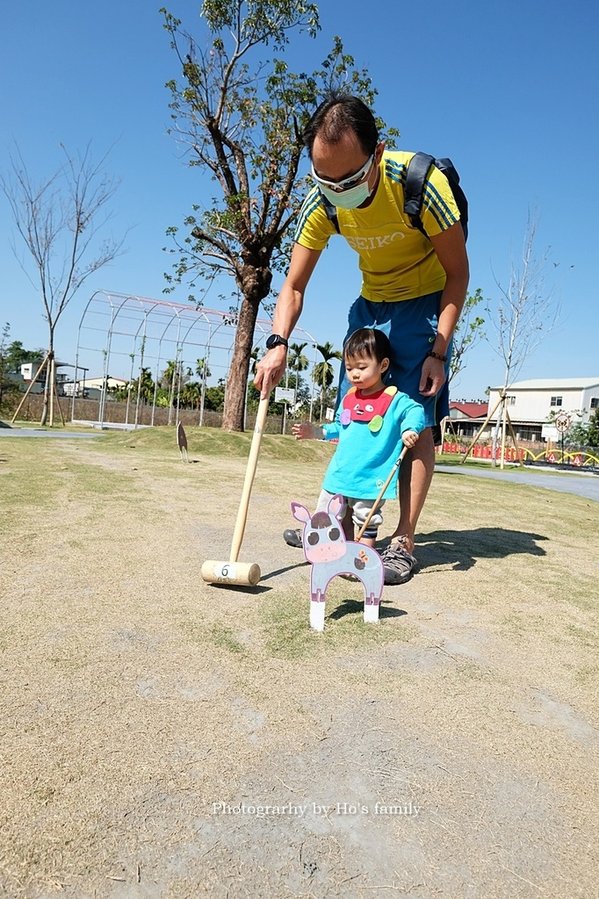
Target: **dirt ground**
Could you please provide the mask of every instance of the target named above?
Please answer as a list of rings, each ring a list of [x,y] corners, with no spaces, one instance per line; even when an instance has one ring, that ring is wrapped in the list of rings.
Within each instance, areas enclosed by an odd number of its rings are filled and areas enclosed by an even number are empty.
[[[294,461],[276,456],[276,441],[287,452],[286,438],[272,438],[259,463],[242,560],[260,562],[263,580],[252,591],[206,585],[198,574],[204,559],[227,557],[246,459],[237,454],[190,450],[190,464],[181,464],[176,447],[121,435],[92,441],[3,440],[0,446],[0,581],[1,721],[0,894],[8,897],[90,899],[184,899],[188,897],[584,897],[598,896],[597,830],[599,735],[597,693],[599,504],[547,491],[437,474],[417,538],[421,572],[406,586],[385,588],[380,624],[364,625],[361,586],[336,579],[328,590],[326,630],[319,636],[308,629],[308,568],[300,551],[285,546],[279,533],[291,524],[289,500],[314,501],[325,461],[312,447]],[[390,533],[395,510],[390,503],[382,534]]]

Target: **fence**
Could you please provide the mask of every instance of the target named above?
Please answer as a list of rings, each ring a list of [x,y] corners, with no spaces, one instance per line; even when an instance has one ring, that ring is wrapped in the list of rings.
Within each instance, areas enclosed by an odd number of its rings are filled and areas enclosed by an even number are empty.
[[[174,426],[178,420],[186,427],[198,427],[200,414],[198,410],[180,409],[178,415],[176,409],[157,407],[153,410],[151,405],[140,404],[137,414],[137,425],[141,427],[148,426],[165,426],[169,424],[169,410],[170,412],[170,424]],[[136,411],[134,402],[127,407],[127,402],[111,401],[105,403],[103,417],[104,427],[108,428],[112,425],[119,427],[134,427]],[[95,424],[99,421],[99,400],[78,398],[74,400],[74,410],[72,420]],[[31,394],[27,399],[19,414],[19,419],[25,421],[40,421],[44,397],[40,394]],[[268,415],[265,427],[265,433],[283,433],[283,415]],[[223,413],[204,410],[203,421],[204,426],[221,428]],[[59,404],[66,423],[70,421],[73,403],[72,398],[60,397]],[[8,402],[3,407],[9,420],[21,396],[19,396],[14,404]],[[255,413],[248,412],[246,427],[252,429],[255,422]],[[61,420],[59,411],[55,409],[55,422],[60,424]]]
[[[565,447],[563,451],[557,446],[521,441],[517,452],[513,447],[506,447],[504,461],[556,467],[574,470],[581,469],[599,472],[599,448],[577,446]],[[462,441],[444,441],[443,446],[443,453],[447,454],[464,455],[468,450],[470,445]],[[472,448],[470,455],[473,459],[492,460],[492,445],[480,442]],[[501,451],[498,446],[495,459],[500,460]]]

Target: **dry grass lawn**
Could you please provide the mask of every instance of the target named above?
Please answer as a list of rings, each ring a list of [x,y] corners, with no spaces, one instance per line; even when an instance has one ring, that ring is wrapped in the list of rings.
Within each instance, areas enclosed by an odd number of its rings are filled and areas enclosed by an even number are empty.
[[[313,505],[329,448],[265,435],[241,559],[261,563],[263,579],[253,591],[204,585],[198,573],[204,559],[227,557],[250,437],[188,430],[190,464],[181,463],[172,431],[147,431],[81,440],[7,439],[0,440],[0,649],[2,656],[0,770],[0,894],[8,897],[90,899],[222,897],[583,897],[597,896],[597,826],[599,750],[597,625],[599,504],[560,493],[437,473],[417,538],[421,571],[407,586],[386,588],[379,625],[363,624],[361,586],[336,579],[329,590],[325,634],[308,629],[308,569],[301,553],[284,545],[279,533],[291,524],[290,499]],[[389,503],[383,533],[390,534],[396,509]]]

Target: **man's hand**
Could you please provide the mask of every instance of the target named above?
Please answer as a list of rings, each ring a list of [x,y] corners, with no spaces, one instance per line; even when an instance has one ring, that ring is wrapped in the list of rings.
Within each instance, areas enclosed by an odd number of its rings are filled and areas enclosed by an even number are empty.
[[[427,397],[436,395],[442,387],[446,379],[444,363],[439,360],[429,356],[425,360],[423,364],[419,386],[419,393]]]
[[[254,384],[256,388],[261,391],[261,398],[267,397],[271,391],[279,382],[284,374],[286,361],[287,350],[282,344],[268,351],[261,360],[257,363]]]

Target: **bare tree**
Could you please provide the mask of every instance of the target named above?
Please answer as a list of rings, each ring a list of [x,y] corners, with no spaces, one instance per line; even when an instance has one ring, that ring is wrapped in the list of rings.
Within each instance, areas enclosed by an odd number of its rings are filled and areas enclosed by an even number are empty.
[[[496,459],[496,447],[500,426],[502,434],[501,464],[503,468],[504,449],[508,418],[506,404],[507,391],[518,375],[523,365],[557,321],[558,311],[550,295],[545,290],[545,271],[549,256],[548,249],[539,257],[535,251],[535,242],[538,220],[537,214],[529,212],[523,245],[521,258],[518,263],[512,263],[508,285],[504,286],[495,278],[500,294],[495,310],[487,307],[488,318],[496,339],[490,344],[503,361],[504,371],[503,385],[500,392],[499,410],[493,442],[493,463]]]
[[[479,287],[475,293],[467,296],[453,335],[452,346],[448,383],[450,386],[455,379],[464,369],[466,365],[466,355],[479,342],[485,337],[485,319],[477,314],[477,307],[485,300]]]
[[[27,262],[20,257],[13,241],[13,250],[32,286],[39,292],[43,306],[43,315],[48,325],[48,345],[44,363],[46,374],[41,424],[53,425],[53,400],[56,374],[54,348],[57,323],[73,297],[88,277],[114,259],[121,252],[123,240],[99,239],[99,233],[111,217],[107,207],[119,184],[103,171],[106,155],[97,163],[92,160],[89,143],[83,153],[73,156],[61,145],[66,161],[49,177],[40,183],[34,183],[18,147],[11,160],[9,177],[0,176],[0,186],[10,205],[17,232],[25,246]]]
[[[485,301],[481,289],[477,288],[475,293],[467,296],[452,338],[452,350],[447,385],[450,389],[457,376],[466,368],[466,356],[473,347],[485,337],[485,320],[477,312],[477,307]],[[447,426],[452,427],[450,415],[442,418],[441,423],[432,428],[436,446],[443,446]]]
[[[320,386],[320,420],[324,422],[324,416],[325,402],[327,395],[327,391],[333,383],[334,379],[334,370],[331,360],[343,360],[343,355],[342,351],[334,349],[333,344],[327,341],[324,345],[317,345],[316,348],[322,357],[323,361],[315,365],[313,371],[313,380]]]

